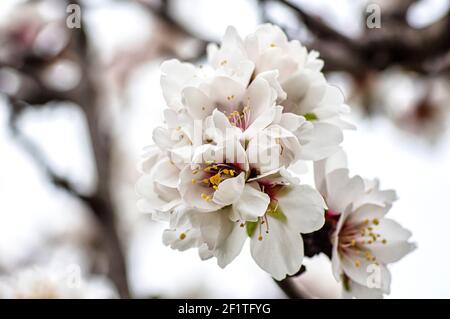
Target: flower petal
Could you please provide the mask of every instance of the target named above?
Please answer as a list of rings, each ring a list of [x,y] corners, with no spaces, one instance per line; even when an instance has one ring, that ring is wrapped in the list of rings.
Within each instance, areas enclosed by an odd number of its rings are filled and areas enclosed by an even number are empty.
[[[303,241],[301,235],[296,231],[288,227],[286,223],[282,221],[268,216],[268,222],[270,229],[267,233],[262,233],[260,238],[257,230],[251,239],[251,254],[257,264],[264,270],[277,280],[282,280],[288,275],[292,275],[298,272],[301,266],[303,259]]]
[[[223,181],[219,184],[218,188],[214,193],[213,197],[213,201],[217,204],[221,206],[225,206],[230,205],[237,201],[240,197],[244,189],[245,183],[245,172],[241,172],[237,177],[229,178]]]
[[[269,204],[270,200],[269,196],[265,193],[261,192],[259,185],[255,182],[245,184],[244,189],[240,198],[237,202],[233,204],[233,209],[236,210],[241,217],[245,221],[256,221],[259,217],[263,216],[266,211]]]
[[[370,248],[372,253],[377,259],[384,263],[389,263],[396,262],[415,249],[416,245],[413,243],[407,242],[412,235],[410,231],[402,227],[400,224],[393,220],[385,218],[379,219],[379,224],[376,228],[375,231],[380,234],[385,241],[384,243],[378,240],[373,243]]]
[[[302,233],[309,233],[320,229],[323,225],[325,220],[324,215],[326,205],[322,197],[316,190],[309,186],[305,185],[298,185],[294,186],[288,186],[284,187],[275,195],[279,206],[287,218],[287,223],[289,228]]]

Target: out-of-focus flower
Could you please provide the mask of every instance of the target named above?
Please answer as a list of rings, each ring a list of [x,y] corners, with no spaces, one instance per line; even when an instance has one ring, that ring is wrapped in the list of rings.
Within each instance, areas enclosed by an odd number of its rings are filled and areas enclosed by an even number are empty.
[[[345,156],[344,152],[338,152],[329,158],[315,163],[315,174],[316,186],[326,201],[328,208],[326,214],[327,223],[331,226],[331,240],[333,245],[332,262],[334,277],[343,284],[343,296],[348,297],[371,298],[378,298],[390,292],[390,272],[385,265],[399,260],[414,249],[416,245],[408,241],[412,234],[396,222],[385,217],[397,195],[391,190],[380,190],[378,180],[372,181],[363,179],[359,176],[349,177]]]
[[[47,266],[43,267],[39,266],[31,267],[19,270],[10,276],[1,279],[0,290],[0,298],[13,299],[104,299],[117,298],[118,295],[113,285],[106,278],[99,276],[88,278],[83,278],[79,266],[73,264],[66,267],[61,267]]]

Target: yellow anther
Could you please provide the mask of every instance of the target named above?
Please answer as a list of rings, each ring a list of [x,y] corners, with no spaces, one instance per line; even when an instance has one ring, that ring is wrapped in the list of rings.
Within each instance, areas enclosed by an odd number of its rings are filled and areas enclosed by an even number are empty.
[[[373,223],[374,225],[378,225],[379,223],[379,219],[375,218],[374,220],[373,218]]]
[[[385,240],[384,238],[381,242],[383,243],[381,244],[386,244],[387,242],[386,238]]]
[[[181,233],[179,237],[180,240],[184,240],[186,238],[186,234],[185,233]]]
[[[191,182],[195,184],[197,181],[197,179],[193,178],[192,177]]]
[[[366,226],[369,222],[369,220],[367,219],[366,220],[365,218],[364,223]]]
[[[229,175],[229,170],[227,169],[223,169],[222,172],[227,175]]]
[[[223,66],[227,64],[229,62],[226,60],[222,60],[220,63],[221,66]]]
[[[203,183],[208,184],[209,184],[209,179],[208,178],[204,178],[202,181]]]
[[[230,176],[234,176],[235,175],[235,171],[234,170],[230,170],[229,172]]]
[[[276,44],[275,43],[271,43],[270,46],[272,48],[276,47]]]
[[[218,188],[218,186],[214,185],[213,186],[213,187],[216,191]]]
[[[198,173],[198,170],[194,170],[193,169],[192,174],[194,174],[194,175]]]
[[[261,241],[262,241],[263,237],[260,235],[259,234],[258,240]]]
[[[356,245],[356,241],[357,240],[353,239],[351,241],[351,246],[355,247],[354,246]]]
[[[208,196],[204,193],[202,193],[201,196],[201,198],[206,200],[206,199]]]
[[[360,260],[356,260],[355,263],[355,265],[358,269],[361,265],[361,264]]]
[[[221,181],[221,177],[220,173],[219,173],[215,174],[216,175],[210,177],[209,180],[211,183],[211,184],[215,185],[219,185]]]

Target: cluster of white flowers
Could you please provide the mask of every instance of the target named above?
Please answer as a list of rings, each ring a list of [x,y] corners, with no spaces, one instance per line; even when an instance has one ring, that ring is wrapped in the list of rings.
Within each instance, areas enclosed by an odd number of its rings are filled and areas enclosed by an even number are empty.
[[[374,208],[363,204],[373,199],[384,201],[373,203],[385,211],[390,207],[389,198],[384,198],[376,185],[361,185],[364,196],[353,189],[344,190],[338,185],[325,183],[321,179],[317,190],[310,186],[301,184],[298,176],[306,170],[306,161],[316,162],[317,167],[325,167],[331,157],[340,152],[344,129],[353,128],[341,117],[350,111],[340,90],[327,82],[322,72],[323,62],[314,51],[309,52],[297,41],[289,41],[281,29],[272,25],[266,24],[258,27],[255,32],[242,39],[232,27],[228,28],[220,46],[212,44],[208,47],[208,63],[199,67],[171,59],[162,64],[161,86],[168,108],[164,111],[165,125],[154,130],[153,137],[154,145],[147,148],[142,166],[143,175],[138,182],[137,190],[141,198],[137,204],[142,211],[152,213],[153,219],[166,221],[170,224],[163,236],[164,243],[179,251],[197,247],[202,260],[216,256],[219,266],[225,267],[239,254],[246,240],[250,239],[251,255],[257,264],[276,279],[280,280],[299,271],[304,255],[302,235],[322,229],[328,215],[342,215],[333,235],[337,257],[333,259],[338,279],[345,272],[345,285],[363,285],[361,277],[354,276],[363,266],[363,258],[349,271],[346,256],[348,239],[351,247],[359,247],[362,239],[352,246],[353,233],[347,233],[354,226],[345,226],[354,222],[352,215],[358,215],[357,220],[378,216],[381,209],[368,213],[361,212],[363,208]],[[330,178],[346,187],[354,186],[340,172],[330,172]],[[328,182],[328,172],[322,171],[323,180]],[[340,205],[333,206],[335,198]],[[337,187],[336,193],[329,187]]]

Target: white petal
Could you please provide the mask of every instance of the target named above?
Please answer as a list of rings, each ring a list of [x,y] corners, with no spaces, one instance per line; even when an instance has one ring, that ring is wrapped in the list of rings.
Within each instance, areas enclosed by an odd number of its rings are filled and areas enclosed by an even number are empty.
[[[355,252],[351,252],[346,255],[341,255],[342,267],[346,275],[351,279],[361,285],[369,287],[374,287],[380,289],[385,293],[390,293],[390,285],[391,277],[389,271],[384,264],[380,263],[378,265],[371,261],[366,260],[363,256],[359,256],[354,253]]]
[[[326,123],[314,122],[312,128],[307,130],[303,130],[298,136],[300,141],[302,144],[302,153],[301,155],[303,159],[320,160],[333,154],[339,150],[339,145],[343,140],[343,136],[342,131],[339,127]]]
[[[284,187],[275,195],[279,206],[287,218],[287,224],[289,228],[302,233],[309,233],[320,229],[324,223],[324,214],[326,206],[324,201],[320,194],[316,190],[309,186],[305,185],[299,185],[295,186],[288,186]]]
[[[338,213],[342,213],[348,206],[358,199],[364,195],[364,183],[361,177],[357,176],[350,178],[348,176],[348,169],[337,169],[333,171],[327,175],[327,179],[326,186],[328,195],[326,199],[329,207],[331,209]]]
[[[269,204],[270,200],[269,196],[265,193],[261,192],[258,183],[254,182],[245,185],[244,189],[240,198],[237,202],[233,204],[233,209],[236,210],[244,221],[256,221],[259,217],[263,216],[266,211]]]
[[[347,157],[344,151],[340,148],[336,153],[325,159],[318,161],[314,162],[314,172],[315,186],[324,197],[328,197],[326,181],[328,174],[337,169],[343,168],[347,168]]]
[[[194,87],[187,87],[183,89],[182,94],[184,98],[186,107],[190,115],[195,119],[203,119],[211,114],[215,107],[214,103],[210,99],[206,94],[199,89]]]
[[[277,280],[282,280],[288,275],[292,275],[298,272],[301,266],[304,254],[303,249],[303,241],[299,232],[287,227],[286,223],[268,216],[268,224],[270,228],[269,232],[265,234],[265,229],[263,226],[262,240],[258,240],[259,234],[257,230],[251,239],[251,254],[257,264],[264,270]]]
[[[152,171],[152,174],[154,181],[161,185],[163,185],[172,188],[178,187],[180,170],[171,162],[169,158],[165,158],[157,162]]]
[[[355,298],[364,299],[379,299],[383,298],[383,291],[379,289],[375,288],[369,288],[365,286],[361,285],[354,281],[350,280],[349,281],[349,286],[350,290],[348,291],[347,292],[344,288],[342,292],[342,297],[348,299],[355,297]]]
[[[194,215],[193,223],[199,227],[203,239],[207,245],[209,250],[217,257],[219,266],[223,268],[233,260],[241,251],[246,238],[246,233],[244,228],[240,227],[240,223],[237,223],[230,220],[231,208],[227,207],[218,211],[210,213],[202,213]]]
[[[282,88],[278,80],[279,72],[276,70],[269,70],[271,71],[266,71],[259,74],[258,74],[257,78],[260,77],[266,80],[270,86],[277,94],[277,98],[279,101],[282,100],[286,99],[287,95],[286,94]]]
[[[245,94],[246,88],[243,84],[229,77],[225,76],[216,76],[212,81],[210,87],[210,91],[209,95],[216,104],[215,106],[221,111],[225,111],[229,114],[236,109],[236,103],[242,100],[242,98]]]
[[[199,177],[199,173],[194,174],[190,166],[188,164],[180,173],[180,183],[178,189],[185,204],[189,207],[198,209],[202,211],[214,211],[222,207],[211,200],[207,201],[200,195],[204,194],[212,198],[213,194],[213,189],[205,186],[201,182],[201,177]],[[199,180],[194,183],[193,184],[192,179]]]
[[[174,59],[163,62],[161,66],[161,84],[163,95],[169,107],[174,108],[176,111],[182,107],[181,100],[181,92],[183,88],[194,76],[196,72],[196,67],[189,63],[182,63],[177,60]]]
[[[217,204],[221,206],[225,206],[230,205],[237,201],[240,197],[244,189],[245,183],[245,173],[243,172],[236,177],[230,178],[223,181],[219,184],[218,189],[214,193],[213,197],[213,201]]]
[[[191,248],[198,246],[199,238],[199,231],[194,229],[168,229],[163,232],[163,241],[164,245],[167,245],[174,249],[181,251],[184,251]]]
[[[152,213],[157,211],[161,211],[165,212],[170,210],[178,204],[180,199],[178,191],[175,189],[165,188],[165,192],[161,193],[155,186],[154,179],[148,174],[144,174],[138,181],[136,185],[136,191],[139,195],[143,197],[137,203],[138,209],[143,212],[147,212]]]
[[[247,90],[247,92],[243,99],[244,105],[248,105],[250,108],[250,121],[253,122],[262,114],[266,112],[270,107],[274,106],[276,96],[270,86],[268,82],[262,77],[258,77],[251,83]]]
[[[382,238],[386,240],[385,244],[378,240],[376,241],[370,246],[372,254],[380,261],[387,264],[388,263],[396,262],[415,249],[416,245],[413,243],[407,242],[412,235],[410,231],[404,228],[394,220],[382,218],[374,230],[376,233],[380,234]]]

